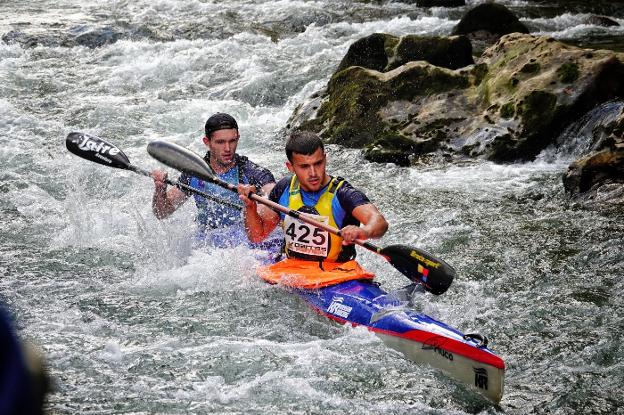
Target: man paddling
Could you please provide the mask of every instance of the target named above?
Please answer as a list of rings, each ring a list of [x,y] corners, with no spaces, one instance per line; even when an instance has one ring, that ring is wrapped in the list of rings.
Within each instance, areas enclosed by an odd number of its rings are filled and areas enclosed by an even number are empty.
[[[152,203],[153,213],[160,219],[168,217],[180,207],[193,194],[198,211],[196,219],[199,227],[198,237],[208,245],[220,247],[234,246],[247,242],[240,211],[232,207],[208,200],[202,196],[173,187],[167,190],[167,173],[163,170],[153,170],[152,175],[155,187]],[[204,142],[208,149],[204,159],[215,175],[225,181],[236,185],[247,184],[264,193],[269,193],[275,184],[275,179],[270,171],[255,164],[246,157],[238,155],[236,151],[240,136],[237,122],[231,115],[224,113],[216,113],[206,120]],[[187,174],[182,174],[177,182],[223,199],[238,202],[236,195],[222,188]],[[252,247],[265,248],[267,244]],[[267,245],[275,244],[274,240]]]
[[[245,227],[250,240],[254,242],[262,241],[274,230],[282,218],[287,260],[259,270],[259,275],[269,282],[278,282],[305,288],[329,285],[352,279],[373,278],[372,274],[362,269],[354,260],[356,253],[353,243],[356,239],[363,240],[382,237],[387,230],[388,224],[384,217],[363,193],[341,178],[328,175],[326,171],[326,156],[323,143],[317,134],[301,131],[292,133],[286,144],[287,168],[294,174],[279,181],[268,195],[270,200],[281,205],[310,215],[315,219],[341,230],[341,237],[294,218],[277,213],[264,205],[258,204],[247,196],[257,190],[252,186],[239,184],[238,189],[241,199],[245,205],[244,215]]]

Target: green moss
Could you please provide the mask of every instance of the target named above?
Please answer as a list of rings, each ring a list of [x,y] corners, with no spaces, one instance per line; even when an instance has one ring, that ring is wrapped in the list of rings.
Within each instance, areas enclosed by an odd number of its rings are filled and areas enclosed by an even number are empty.
[[[541,68],[540,64],[536,62],[532,62],[525,64],[520,70],[520,72],[528,74],[535,74],[539,72]]]
[[[458,75],[453,72],[428,65],[414,65],[402,71],[392,78],[384,81],[379,73],[359,67],[350,67],[335,74],[330,80],[328,87],[329,98],[318,111],[320,122],[328,121],[328,129],[324,135],[328,137],[328,142],[341,144],[354,147],[359,147],[381,133],[385,125],[379,117],[378,111],[391,101],[402,100],[412,101],[416,96],[425,96],[459,88],[467,88],[469,84],[468,77]]]
[[[534,91],[527,95],[524,99],[516,108],[517,114],[521,115],[526,130],[533,131],[537,131],[542,127],[550,123],[554,115],[558,98],[554,94],[544,91]]]
[[[563,83],[571,83],[577,80],[579,76],[579,68],[577,63],[568,62],[563,64],[558,68],[557,73],[559,80]]]
[[[508,102],[500,107],[499,113],[502,118],[510,118],[514,116],[515,114],[515,107],[513,103],[512,102]]]
[[[474,77],[474,85],[480,85],[481,83],[485,78],[488,73],[488,68],[487,64],[481,63],[482,64],[477,64],[473,66],[471,73]]]

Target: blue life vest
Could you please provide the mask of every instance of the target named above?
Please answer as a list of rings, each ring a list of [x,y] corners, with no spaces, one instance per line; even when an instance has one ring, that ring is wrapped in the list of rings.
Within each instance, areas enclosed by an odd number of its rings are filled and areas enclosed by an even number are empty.
[[[252,243],[248,240],[241,211],[207,199],[199,195],[193,195],[198,211],[196,219],[199,225],[196,237],[197,244],[219,248],[228,248],[246,244],[249,248],[267,251],[271,256],[269,261],[273,262],[280,256],[283,250],[283,235],[279,229],[271,233],[265,241],[258,243]],[[231,191],[214,184],[191,176],[190,186],[201,191],[238,204],[242,204],[237,193]],[[212,172],[222,180],[235,185],[240,184],[250,184],[249,178],[244,174],[242,166],[237,163],[234,167],[225,172],[220,174]]]
[[[193,194],[198,211],[196,219],[202,229],[214,229],[227,227],[235,225],[243,226],[243,220],[240,210],[212,201],[206,199],[199,195]],[[241,204],[238,194],[212,183],[204,181],[195,177],[191,177],[190,186],[198,190],[235,203]],[[235,185],[241,184],[249,184],[249,180],[243,175],[242,168],[238,165],[235,166],[223,174],[214,174],[222,180]]]

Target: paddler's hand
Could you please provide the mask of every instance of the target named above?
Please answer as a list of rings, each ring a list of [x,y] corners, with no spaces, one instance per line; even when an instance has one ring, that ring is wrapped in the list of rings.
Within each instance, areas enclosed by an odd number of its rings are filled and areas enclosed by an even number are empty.
[[[250,193],[256,193],[257,191],[256,187],[252,185],[240,184],[237,187],[239,195],[240,200],[245,204],[246,208],[255,210],[257,206],[256,202],[249,198]]]
[[[153,170],[151,173],[151,178],[152,176],[154,182],[156,191],[165,191],[167,187],[167,183],[168,175],[166,171],[157,169],[158,170]]]
[[[352,225],[348,225],[341,229],[341,235],[343,239],[342,245],[349,245],[353,244],[356,239],[363,240],[369,239],[369,235],[362,227]]]

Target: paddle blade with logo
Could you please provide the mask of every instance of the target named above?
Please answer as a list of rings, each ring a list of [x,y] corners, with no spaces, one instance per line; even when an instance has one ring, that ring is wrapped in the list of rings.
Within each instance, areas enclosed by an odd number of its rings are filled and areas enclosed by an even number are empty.
[[[444,294],[450,286],[456,274],[455,270],[449,265],[433,256],[425,251],[404,245],[392,245],[381,249],[380,254],[386,257],[393,266],[412,281],[422,284],[426,290],[436,295]]]
[[[117,147],[98,137],[83,133],[77,132],[71,132],[66,139],[66,147],[72,153],[80,157],[96,163],[116,168],[125,169],[130,169],[130,163],[128,157]]]

